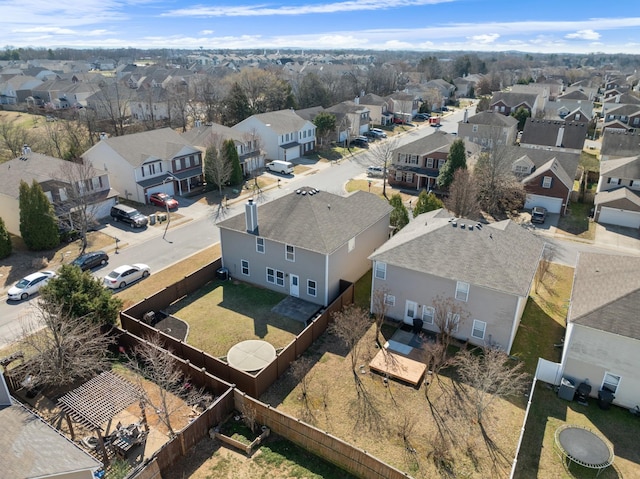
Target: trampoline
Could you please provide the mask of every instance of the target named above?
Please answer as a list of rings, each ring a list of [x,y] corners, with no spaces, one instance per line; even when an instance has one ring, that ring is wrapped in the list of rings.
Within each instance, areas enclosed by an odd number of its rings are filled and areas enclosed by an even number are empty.
[[[583,427],[571,425],[564,425],[557,429],[555,433],[555,441],[567,468],[574,462],[584,467],[598,470],[596,478],[602,470],[608,467],[613,463],[614,457],[613,448],[600,437],[588,429]]]

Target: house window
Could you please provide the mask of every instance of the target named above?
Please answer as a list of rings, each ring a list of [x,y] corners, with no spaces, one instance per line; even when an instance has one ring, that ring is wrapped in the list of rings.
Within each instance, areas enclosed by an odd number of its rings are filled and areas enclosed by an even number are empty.
[[[406,176],[406,182],[411,183],[413,180],[413,173],[407,173]]]
[[[462,282],[458,281],[456,285],[455,299],[466,302],[468,300],[469,288],[469,283]]]
[[[280,286],[284,287],[284,272],[277,270],[276,273],[276,283],[279,287]]]
[[[450,333],[455,333],[458,331],[459,325],[460,315],[456,313],[457,314],[454,314],[450,312],[447,313],[447,318],[445,326],[446,331]]]
[[[396,299],[394,295],[386,294],[384,296],[384,304],[390,306],[395,306],[395,301]]]
[[[437,167],[438,169],[442,168],[445,163],[446,160],[444,159],[438,159]]]
[[[433,307],[423,306],[422,315],[422,319],[425,324],[434,324],[435,310]]]
[[[266,270],[266,279],[268,283],[275,284],[275,270],[272,268],[267,267]]]
[[[427,158],[426,164],[427,168],[433,168],[434,163],[434,159],[432,158]]]
[[[473,323],[472,336],[475,338],[483,340],[485,335],[486,327],[486,322],[474,319]]]
[[[472,127],[472,131],[475,132],[479,131],[478,130],[478,125],[473,125]]]
[[[241,260],[241,271],[243,275],[249,276],[249,261],[247,260]]]
[[[260,237],[257,237],[256,240],[256,252],[264,254],[265,252],[265,243],[264,238]]]
[[[543,177],[542,187],[545,188],[551,188],[552,182],[552,177],[546,176]]]
[[[286,245],[286,252],[285,257],[287,261],[295,262],[295,250],[294,246],[290,245]]]
[[[355,236],[348,241],[348,252],[350,252],[354,250],[355,246]]]
[[[621,378],[621,377],[608,372],[605,373],[601,389],[609,391],[616,394]]]
[[[620,178],[612,177],[608,179],[608,183],[611,184],[615,184],[619,185],[621,182]]]
[[[403,177],[403,175],[401,171],[396,171],[395,174],[395,180],[398,181],[402,181]]]
[[[308,280],[307,283],[307,295],[315,297],[317,294],[317,285],[316,281],[312,280]]]
[[[386,278],[386,263],[376,261],[375,266],[375,278],[378,279],[385,280]]]

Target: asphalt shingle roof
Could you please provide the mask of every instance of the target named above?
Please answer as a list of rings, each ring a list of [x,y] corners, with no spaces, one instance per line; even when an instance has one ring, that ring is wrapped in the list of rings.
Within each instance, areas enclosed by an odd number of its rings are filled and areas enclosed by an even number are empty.
[[[614,130],[606,129],[602,140],[601,155],[625,157],[640,155],[640,134],[626,131],[622,132]]]
[[[640,283],[638,279],[638,272],[640,268],[640,257],[622,256],[591,253],[579,253],[578,261],[575,272],[568,321],[615,334],[640,340],[640,317],[637,313],[640,309]]]
[[[606,176],[629,179],[640,179],[640,155],[631,157],[606,160],[601,162],[600,167],[600,172],[601,176],[607,175]]]
[[[510,127],[515,125],[519,122],[513,117],[490,111],[484,111],[472,116],[468,118],[468,123],[474,124],[495,126],[506,127]]]
[[[359,191],[345,197],[322,191],[312,194],[307,193],[313,188],[304,187],[296,191],[308,192],[305,194],[293,192],[283,197],[259,206],[257,210],[259,236],[272,240],[324,254],[330,254],[391,212],[392,208],[386,201],[370,193]],[[242,213],[217,224],[219,228],[237,231],[246,231],[245,213]]]
[[[284,134],[301,130],[307,122],[292,110],[287,109],[277,111],[253,115],[252,117],[266,125],[277,134]],[[248,120],[243,120],[244,122]]]
[[[462,281],[479,286],[520,296],[527,296],[543,249],[543,242],[529,231],[509,219],[475,228],[476,222],[464,219],[456,220],[457,226],[453,226],[451,213],[444,210],[437,210],[418,216],[369,257],[371,259],[410,270],[458,281]]]

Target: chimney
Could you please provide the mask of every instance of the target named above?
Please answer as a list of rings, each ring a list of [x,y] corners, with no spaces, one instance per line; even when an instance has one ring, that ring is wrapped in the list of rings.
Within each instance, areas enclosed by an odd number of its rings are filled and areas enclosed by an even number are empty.
[[[105,140],[109,137],[108,136],[106,132],[101,132],[99,136],[99,139],[101,140]]]
[[[258,226],[257,209],[257,205],[254,203],[253,198],[249,198],[245,208],[246,228],[248,233],[254,234],[258,234]]]
[[[464,112],[463,123],[468,123],[468,111],[466,108]]]
[[[564,125],[561,125],[558,131],[558,133],[555,145],[557,147],[561,147],[563,143],[563,138],[565,130],[565,129]]]
[[[12,402],[8,387],[5,379],[4,374],[0,373],[0,408],[12,405]]]

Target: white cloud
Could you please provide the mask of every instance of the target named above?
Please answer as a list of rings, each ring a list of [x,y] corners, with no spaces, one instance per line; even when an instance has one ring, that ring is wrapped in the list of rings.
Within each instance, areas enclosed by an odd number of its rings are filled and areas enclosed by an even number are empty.
[[[202,35],[212,35],[214,32],[214,30],[203,30],[199,32]]]
[[[569,39],[592,40],[600,40],[601,34],[591,29],[586,29],[584,30],[580,30],[576,32],[565,35],[565,38]]]
[[[499,38],[501,38],[499,34],[492,33],[494,34],[487,34],[475,35],[468,38],[472,41],[484,44],[493,43]]]

